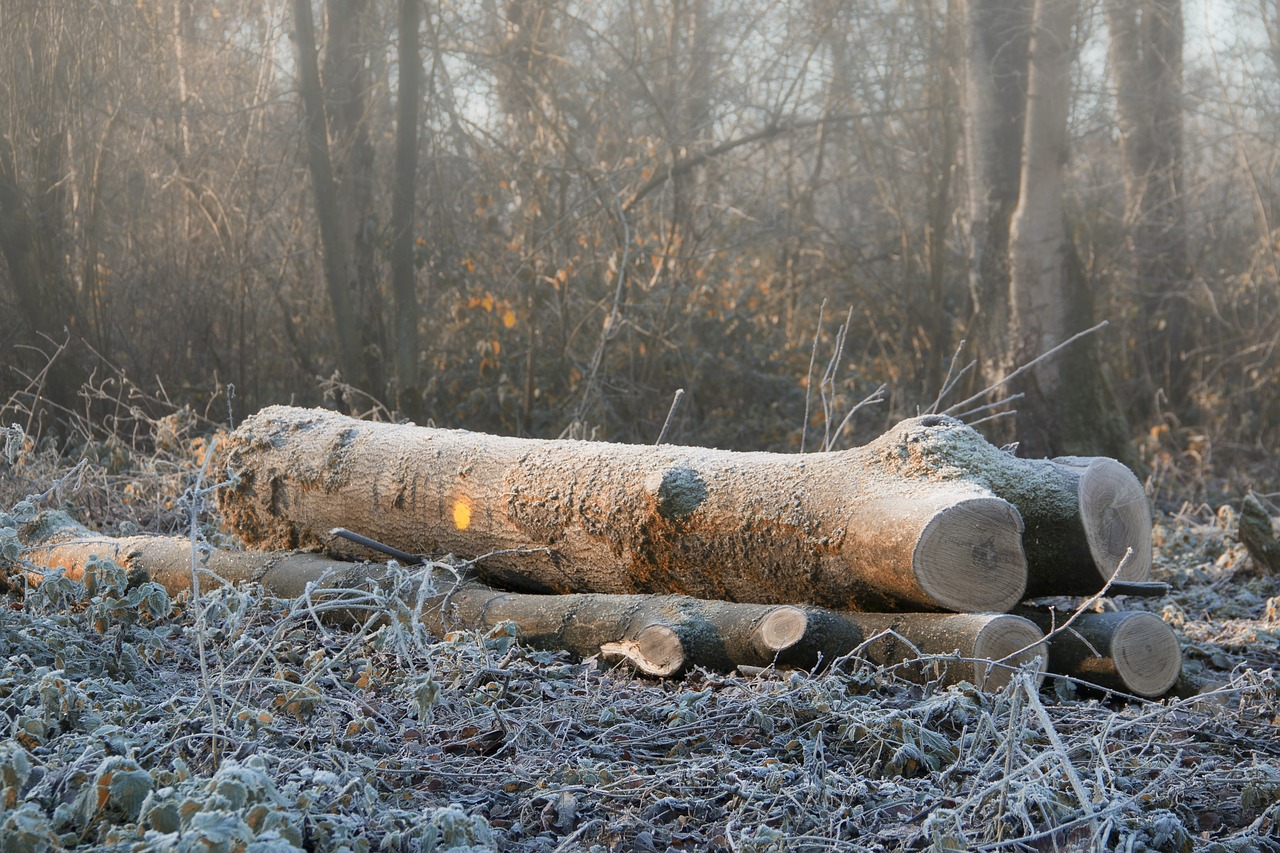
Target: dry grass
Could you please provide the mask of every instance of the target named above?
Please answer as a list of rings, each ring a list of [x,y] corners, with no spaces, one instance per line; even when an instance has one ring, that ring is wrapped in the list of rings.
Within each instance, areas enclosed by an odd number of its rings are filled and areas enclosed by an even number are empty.
[[[0,850],[36,850],[70,846],[128,850],[606,850],[1277,850],[1280,814],[1280,692],[1273,669],[1280,661],[1280,581],[1251,574],[1229,511],[1188,510],[1159,519],[1156,573],[1175,586],[1172,596],[1150,604],[1184,635],[1188,673],[1178,699],[1131,703],[1083,693],[1059,680],[1038,691],[1022,676],[1001,694],[921,687],[861,663],[819,676],[769,671],[753,676],[696,672],[681,681],[653,682],[603,664],[525,648],[505,629],[486,636],[429,637],[391,585],[363,600],[371,620],[358,630],[337,630],[320,618],[324,603],[278,600],[251,586],[176,601],[103,565],[86,585],[63,580],[22,588],[20,522],[39,508],[67,508],[102,530],[185,531],[194,512],[198,537],[216,537],[218,520],[194,486],[211,424],[183,410],[157,419],[139,411],[129,438],[89,437],[73,449],[10,431],[0,472],[0,554],[11,583],[0,616],[0,704],[7,726],[0,744]]]

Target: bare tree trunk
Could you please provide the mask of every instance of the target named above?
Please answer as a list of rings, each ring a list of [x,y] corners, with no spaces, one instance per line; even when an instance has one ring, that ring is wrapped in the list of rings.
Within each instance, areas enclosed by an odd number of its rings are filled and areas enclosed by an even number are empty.
[[[419,0],[401,0],[399,7],[398,34],[398,80],[395,179],[392,201],[392,220],[391,275],[395,306],[395,356],[397,395],[397,408],[411,420],[421,420],[423,405],[418,373],[418,333],[419,313],[415,269],[415,194],[417,179],[421,67],[419,53]]]
[[[327,30],[324,50],[325,72],[323,83],[330,130],[340,239],[346,243],[351,265],[352,301],[362,371],[346,379],[381,399],[386,387],[384,360],[387,348],[384,320],[385,309],[375,261],[374,151],[369,132],[366,62],[370,57],[368,26],[368,0],[325,0]]]
[[[1009,351],[1014,363],[1025,363],[1056,346],[1079,329],[1070,327],[1067,264],[1068,241],[1064,220],[1062,172],[1066,157],[1073,31],[1079,7],[1076,0],[1037,0],[1033,20],[1018,202],[1009,227],[1011,341]],[[1036,369],[1032,391],[1038,398],[1019,405],[1019,440],[1038,450],[1055,444],[1057,425],[1051,422],[1062,398],[1061,361],[1051,360]]]
[[[1009,226],[1018,199],[1024,115],[1026,108],[1026,74],[1031,15],[1031,0],[958,0],[963,44],[963,128],[968,199],[966,222],[970,263],[968,275],[972,314],[967,337],[973,341],[985,386],[992,384],[1005,376],[1009,329]]]
[[[293,6],[300,92],[304,110],[307,154],[320,230],[326,283],[338,346],[338,362],[346,381],[358,384],[362,375],[358,326],[352,294],[355,278],[348,245],[344,239],[338,214],[338,202],[329,143],[328,125],[320,79],[314,23],[310,0],[294,0]]]
[[[952,353],[951,333],[952,325],[948,315],[947,235],[954,208],[952,180],[959,140],[957,127],[958,83],[954,71],[961,53],[961,32],[949,3],[941,31],[934,36],[934,86],[930,96],[930,108],[936,113],[934,139],[929,158],[929,176],[924,237],[928,271],[928,280],[923,321],[923,351],[926,357],[922,379],[926,388],[941,389],[944,380],[945,358]]]
[[[26,29],[25,50],[13,52],[7,71],[30,88],[24,94],[30,101],[17,107],[29,112],[28,147],[18,150],[10,127],[0,134],[0,251],[8,270],[7,282],[31,336],[25,340],[34,350],[48,355],[66,340],[75,346],[83,329],[81,310],[68,270],[67,196],[68,92],[73,86],[74,63],[63,16],[70,13],[58,6],[9,22],[18,33]],[[68,353],[50,364],[40,394],[63,411],[78,409],[78,392],[85,373]],[[40,375],[46,364],[30,364],[30,375]],[[29,168],[24,170],[19,156],[30,151]],[[43,401],[32,407],[45,416]]]
[[[1066,226],[1062,172],[1067,158],[1067,127],[1074,42],[1079,7],[1077,0],[1037,0],[1033,19],[1018,203],[1010,224],[1010,330],[1006,356],[1008,368],[1029,362],[1094,322],[1091,294]],[[1128,428],[1099,359],[1097,341],[1088,338],[1058,358],[1048,360],[1015,381],[1010,388],[1026,395],[1017,405],[1017,438],[1023,452],[1031,456],[1078,455],[1108,455],[1131,463],[1133,454]]]
[[[1185,198],[1183,190],[1182,77],[1183,25],[1180,0],[1108,0],[1105,7],[1109,36],[1109,60],[1116,88],[1117,119],[1124,162],[1128,263],[1138,296],[1144,344],[1138,351],[1150,389],[1163,388],[1174,411],[1185,412],[1192,380],[1188,357],[1191,315],[1186,291],[1191,275],[1187,249]],[[1142,401],[1145,410],[1150,410],[1150,401]]]

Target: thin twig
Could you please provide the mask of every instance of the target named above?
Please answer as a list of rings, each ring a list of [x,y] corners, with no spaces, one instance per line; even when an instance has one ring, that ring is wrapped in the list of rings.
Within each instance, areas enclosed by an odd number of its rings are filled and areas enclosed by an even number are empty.
[[[201,679],[210,713],[210,729],[216,736],[220,731],[218,707],[211,682],[206,651],[206,630],[204,606],[200,592],[199,529],[199,510],[203,492],[201,487],[219,441],[216,436],[211,442],[195,481],[188,491],[190,562],[191,581],[190,586],[191,599],[195,614],[195,635]],[[216,739],[210,743],[214,766],[219,764],[218,743]]]
[[[820,388],[824,414],[824,437],[822,447],[824,451],[829,449],[833,440],[831,434],[831,425],[835,400],[835,380],[842,359],[848,331],[851,326],[853,309],[851,305],[845,320],[838,328],[833,353],[828,363]]]
[[[967,399],[955,404],[941,413],[948,416],[981,399],[993,391],[1039,363],[1049,358],[1076,341],[1108,325],[1108,321],[1104,320],[1094,326],[1076,334],[1027,363],[1019,367],[995,383]]]
[[[626,213],[619,201],[610,176],[610,187],[617,214],[623,229],[623,243],[621,260],[618,267],[613,300],[608,314],[605,319],[600,339],[592,357],[583,388],[583,394],[575,414],[574,421],[581,424],[592,401],[598,380],[598,376],[608,342],[617,334],[617,327],[621,317],[619,308],[622,298],[630,249],[630,228]]]
[[[1077,798],[1088,822],[1092,825],[1095,838],[1097,833],[1096,817],[1091,806],[1090,798],[1074,766],[1071,762],[1066,748],[1039,696],[1038,686],[1032,686],[1029,681],[1023,681],[1022,685],[1027,697],[1029,705],[1039,721],[1042,729],[1049,739],[1065,775]]]
[[[338,527],[330,530],[329,534],[341,538],[391,557],[406,566],[419,565],[424,562],[423,557],[408,553],[381,542],[343,528]]]
[[[951,416],[963,421],[968,417],[975,414],[995,408],[1025,397],[1025,392],[1020,392],[990,403],[988,403]]]
[[[666,437],[685,393],[683,389],[676,389],[669,411],[654,446],[661,445]]]
[[[800,448],[800,453],[804,453],[806,444],[810,413],[813,368],[816,360],[816,354],[818,347],[827,300],[825,298],[820,305],[818,322],[811,351],[811,357],[807,374],[805,390],[806,390],[804,416]]]
[[[865,406],[881,403],[885,398],[885,392],[887,388],[887,383],[883,383],[876,390],[852,407],[841,422],[835,432],[823,447],[823,451],[830,451],[838,440],[854,414]]]
[[[933,414],[937,412],[937,408],[945,397],[954,387],[977,363],[976,359],[972,360],[962,369],[957,374],[955,369],[960,355],[967,341],[961,340],[949,363],[947,374],[936,398],[930,407],[926,410],[925,414]]]

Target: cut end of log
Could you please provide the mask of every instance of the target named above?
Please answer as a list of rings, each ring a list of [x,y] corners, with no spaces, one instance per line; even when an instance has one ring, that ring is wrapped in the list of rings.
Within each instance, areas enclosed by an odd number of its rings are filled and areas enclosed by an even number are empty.
[[[979,660],[975,664],[974,683],[983,690],[996,691],[1008,684],[1016,672],[1028,663],[1034,663],[1038,672],[1036,683],[1041,684],[1048,665],[1049,651],[1042,632],[1032,621],[1019,616],[1006,614],[994,617],[972,617],[989,620],[979,631],[974,644],[973,657]]]
[[[1174,686],[1181,672],[1181,651],[1175,631],[1156,615],[1148,612],[1129,613],[1116,629],[1111,644],[1111,655],[1114,661],[1117,674],[1133,694],[1147,698],[1163,696]]]
[[[1003,499],[983,497],[963,500],[938,512],[929,522],[917,543],[913,563],[917,582],[927,595],[941,607],[958,612],[1004,612],[1016,605],[1025,593],[1028,577],[1021,535],[1023,530],[1021,516],[1013,505]]]
[[[675,630],[668,625],[652,624],[640,630],[633,639],[603,644],[600,648],[601,655],[608,658],[615,657],[624,658],[642,673],[654,677],[664,678],[674,675],[682,669],[686,660],[684,644]]]
[[[1088,545],[1103,582],[1112,577],[1131,548],[1134,553],[1118,576],[1118,580],[1144,582],[1150,579],[1152,560],[1152,526],[1151,513],[1142,484],[1129,468],[1115,460],[1107,458],[1092,459],[1081,478],[1079,489],[1079,509]]]
[[[789,605],[776,607],[763,619],[758,628],[759,645],[765,650],[776,654],[788,650],[803,639],[809,625],[809,618],[803,610]]]

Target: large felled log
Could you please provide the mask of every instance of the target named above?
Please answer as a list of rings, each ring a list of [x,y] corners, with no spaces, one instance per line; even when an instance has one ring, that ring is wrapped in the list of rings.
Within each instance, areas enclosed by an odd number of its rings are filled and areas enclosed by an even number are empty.
[[[703,598],[763,603],[810,603],[839,608],[1005,611],[1022,597],[1026,581],[1021,519],[1012,505],[981,484],[953,477],[912,476],[893,460],[897,431],[865,448],[807,456],[723,451],[702,448],[515,439],[460,431],[362,422],[324,411],[271,406],[244,422],[226,442],[224,460],[240,476],[237,485],[218,494],[225,521],[252,547],[290,548],[320,545],[339,556],[364,554],[326,532],[344,526],[411,553],[489,556],[476,564],[481,579],[501,587],[538,592],[683,593]]]
[[[679,595],[537,595],[503,592],[457,576],[437,564],[422,568],[432,591],[422,599],[421,619],[429,630],[439,635],[457,629],[488,630],[504,622],[515,622],[524,641],[541,648],[564,649],[582,656],[624,657],[645,674],[666,678],[694,665],[722,670],[775,665],[809,668],[827,664],[855,650],[873,662],[892,666],[927,655],[940,659],[901,668],[903,676],[949,683],[966,680],[991,691],[1004,685],[1015,667],[1046,655],[1038,629],[1024,618],[1007,615],[883,614],[843,613],[812,607],[757,605],[702,600]],[[92,556],[110,558],[136,581],[154,580],[175,595],[191,590],[191,547],[187,539],[143,536],[112,538],[93,534],[63,513],[47,513],[22,532],[30,548],[26,558],[43,569],[61,568],[73,579],[80,579]],[[279,597],[296,598],[310,590],[313,598],[344,601],[343,595],[389,581],[387,565],[346,562],[303,552],[234,552],[214,550],[197,557],[202,587],[253,581]],[[343,623],[360,618],[356,606],[324,610],[329,617]],[[403,591],[406,600],[418,601],[416,588]]]
[[[1028,597],[1094,594],[1113,576],[1120,581],[1147,582],[1152,561],[1151,514],[1143,486],[1136,476],[1119,461],[1103,457],[1065,457],[1052,460],[1019,458],[992,445],[971,428],[952,418],[929,416],[905,421],[868,446],[883,469],[907,477],[942,482],[963,481],[982,485],[1017,507],[1025,524],[1023,540],[1028,566]]]
[[[1164,696],[1177,682],[1182,666],[1181,648],[1174,630],[1155,614],[1143,611],[1095,613],[1081,613],[1063,630],[1055,630],[1070,618],[1069,614],[1047,612],[1021,608],[1018,613],[1032,620],[1044,631],[1049,632],[1049,670],[1075,678],[1101,688],[1151,698]]]

